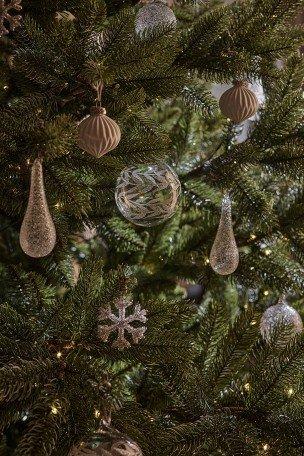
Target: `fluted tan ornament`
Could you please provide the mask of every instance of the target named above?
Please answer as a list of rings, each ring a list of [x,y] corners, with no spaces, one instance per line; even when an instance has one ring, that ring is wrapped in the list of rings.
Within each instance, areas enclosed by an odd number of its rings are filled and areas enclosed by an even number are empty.
[[[250,90],[246,81],[236,81],[233,87],[224,92],[219,101],[219,103],[222,114],[230,119],[235,123],[238,124],[253,116],[257,111],[259,107],[259,103],[255,93]]]
[[[32,167],[31,176],[30,193],[27,207],[20,232],[20,244],[24,252],[31,257],[36,258],[44,257],[51,253],[55,246],[56,242],[56,230],[48,206],[44,186],[42,160],[41,158],[37,158],[34,162]]]
[[[108,152],[116,148],[120,141],[121,137],[121,131],[117,123],[106,115],[106,109],[97,106],[92,108],[89,116],[82,120],[78,126],[78,143],[79,147],[95,157],[99,158]]]
[[[213,270],[220,275],[228,275],[233,273],[237,269],[239,262],[239,254],[233,230],[231,207],[231,200],[229,195],[225,195],[222,202],[222,208],[220,222],[214,243],[210,255],[210,263]]]

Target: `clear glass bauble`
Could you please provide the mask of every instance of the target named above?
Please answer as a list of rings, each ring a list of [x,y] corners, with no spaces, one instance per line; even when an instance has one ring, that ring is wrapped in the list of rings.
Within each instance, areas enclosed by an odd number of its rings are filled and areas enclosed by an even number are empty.
[[[181,193],[181,186],[177,175],[166,163],[157,163],[155,164],[142,164],[124,169],[118,179],[115,194],[116,203],[119,210],[126,219],[137,225],[146,227],[155,226],[164,222],[172,217],[177,209]]]

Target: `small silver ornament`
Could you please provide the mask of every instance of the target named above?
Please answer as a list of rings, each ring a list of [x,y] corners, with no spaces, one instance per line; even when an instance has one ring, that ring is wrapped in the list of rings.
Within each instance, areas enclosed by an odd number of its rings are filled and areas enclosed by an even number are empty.
[[[118,179],[115,193],[116,203],[123,216],[128,220],[139,226],[155,226],[167,220],[173,216],[177,208],[181,192],[181,187],[180,182],[175,172],[167,165],[162,162],[157,164],[143,164],[136,167],[134,166],[124,169]]]
[[[271,338],[277,327],[282,324],[288,326],[292,327],[292,337],[299,333],[303,332],[303,323],[300,315],[295,309],[288,305],[284,298],[281,298],[277,304],[270,307],[263,313],[260,324],[260,331],[262,336],[264,340],[268,342]]]
[[[162,27],[175,28],[177,23],[175,15],[171,8],[169,8],[166,0],[150,0],[147,4],[140,9],[136,17],[135,24],[135,30],[137,35],[141,37],[145,36],[148,32],[153,30],[158,27]]]

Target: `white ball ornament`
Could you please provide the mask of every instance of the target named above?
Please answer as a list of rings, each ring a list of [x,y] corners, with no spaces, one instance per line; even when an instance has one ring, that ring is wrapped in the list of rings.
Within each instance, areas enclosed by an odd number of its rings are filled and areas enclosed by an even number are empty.
[[[301,317],[297,311],[292,307],[288,305],[285,299],[280,299],[278,303],[270,307],[263,313],[260,324],[260,328],[261,334],[263,338],[266,342],[269,342],[271,338],[277,327],[281,325],[288,326],[292,329],[292,336],[301,333],[303,330],[303,323]]]
[[[156,28],[161,26],[171,28],[176,28],[177,20],[173,11],[168,5],[167,0],[148,0],[148,3],[140,9],[136,17],[135,24],[135,28],[136,34],[140,37],[146,36],[147,32],[152,31]]]
[[[169,166],[164,163],[158,163],[154,164],[142,164],[124,169],[118,179],[115,194],[116,203],[119,210],[126,219],[139,226],[155,226],[164,222],[172,217],[177,209],[181,192],[181,185],[177,175]]]

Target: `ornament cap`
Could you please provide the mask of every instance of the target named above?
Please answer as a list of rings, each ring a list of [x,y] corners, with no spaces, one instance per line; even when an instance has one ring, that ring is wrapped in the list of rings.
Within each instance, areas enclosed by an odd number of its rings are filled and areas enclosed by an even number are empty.
[[[106,109],[102,107],[96,106],[92,106],[90,110],[90,114],[93,116],[106,115],[107,113]]]
[[[248,89],[249,84],[250,83],[246,80],[234,80],[233,82],[234,86],[243,87],[247,87]]]

